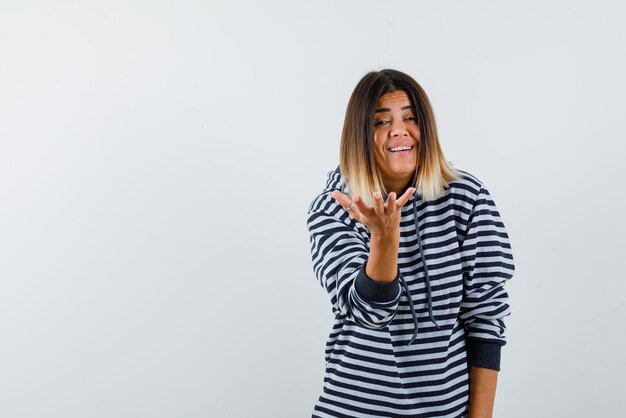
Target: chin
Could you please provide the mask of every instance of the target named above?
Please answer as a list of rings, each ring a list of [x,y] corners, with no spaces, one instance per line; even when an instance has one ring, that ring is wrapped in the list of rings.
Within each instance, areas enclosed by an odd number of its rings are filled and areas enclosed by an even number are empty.
[[[403,177],[408,175],[412,175],[415,171],[416,170],[416,166],[412,166],[414,167],[398,170],[394,170],[390,172],[395,176],[399,176]]]

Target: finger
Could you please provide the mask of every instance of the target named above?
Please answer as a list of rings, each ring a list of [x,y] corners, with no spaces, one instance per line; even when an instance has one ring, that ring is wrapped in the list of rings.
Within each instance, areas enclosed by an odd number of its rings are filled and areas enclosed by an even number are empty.
[[[347,208],[350,203],[350,201],[349,197],[344,194],[340,192],[334,191],[330,192],[329,195],[335,199],[342,207]]]
[[[373,207],[368,205],[365,201],[363,201],[356,193],[353,197],[353,200],[355,204],[354,207],[365,216],[370,216],[375,213],[375,211]]]
[[[362,208],[368,209],[369,207],[365,202],[364,203],[356,193],[352,199],[353,204],[352,209],[348,212],[352,217],[364,225],[368,226],[369,224],[368,219]]]
[[[351,217],[362,223],[363,223],[364,217],[357,207],[356,202],[356,195],[354,200],[355,204],[348,210],[352,201],[348,196],[340,192],[333,191],[328,194],[332,197],[346,210]]]
[[[397,201],[396,206],[396,208],[402,208],[407,201],[408,201],[415,191],[416,189],[413,187],[409,187],[405,192]]]
[[[346,195],[340,192],[336,191],[333,191],[328,194],[332,197],[347,211],[353,201]],[[355,209],[355,205],[352,205],[352,208],[348,211],[351,212]]]
[[[374,209],[376,213],[379,217],[381,217],[385,215],[384,209],[384,205],[381,193],[379,191],[375,191],[373,195],[374,201]]]
[[[391,192],[388,196],[386,206],[385,204],[387,213],[391,215],[395,214],[397,208],[396,207],[396,194],[395,192]]]

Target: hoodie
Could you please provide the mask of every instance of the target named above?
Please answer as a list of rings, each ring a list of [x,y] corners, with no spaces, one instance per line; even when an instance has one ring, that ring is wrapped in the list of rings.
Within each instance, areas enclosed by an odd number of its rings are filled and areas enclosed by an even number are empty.
[[[319,283],[328,293],[335,318],[326,346],[325,356],[326,366],[323,391],[314,405],[313,416],[464,416],[467,412],[469,396],[469,365],[500,370],[500,348],[506,344],[504,318],[510,314],[505,282],[513,276],[514,266],[510,242],[500,215],[490,194],[483,183],[470,173],[460,170],[461,178],[450,183],[440,198],[429,202],[424,202],[416,192],[401,209],[400,232],[397,277],[390,283],[377,282],[366,276],[365,269],[369,253],[370,233],[367,227],[354,219],[329,193],[334,190],[348,194],[348,188],[338,168],[328,173],[325,188],[310,203],[307,218],[314,272]]]

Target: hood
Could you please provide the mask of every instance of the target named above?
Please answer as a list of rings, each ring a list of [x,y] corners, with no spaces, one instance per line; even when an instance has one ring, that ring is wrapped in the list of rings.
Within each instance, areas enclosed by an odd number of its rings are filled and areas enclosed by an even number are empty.
[[[432,298],[430,282],[426,259],[424,254],[418,221],[417,202],[417,190],[414,195],[409,199],[412,201],[413,214],[419,251],[423,266],[424,274],[424,280],[427,293],[427,300],[429,317],[438,329],[440,328],[434,318],[432,304]],[[400,271],[399,278],[400,282],[408,300],[414,324],[414,333],[407,346],[413,343],[417,337],[419,326],[419,321],[416,314],[414,304],[406,282]],[[345,192],[347,187],[341,177],[341,191]],[[335,172],[341,174],[339,165],[335,170]]]

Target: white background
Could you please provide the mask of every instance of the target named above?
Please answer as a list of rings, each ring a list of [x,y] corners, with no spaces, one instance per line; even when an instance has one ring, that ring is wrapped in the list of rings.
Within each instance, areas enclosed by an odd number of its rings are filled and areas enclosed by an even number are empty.
[[[495,417],[622,417],[626,414],[624,224],[626,210],[624,185],[626,8],[618,1],[530,1],[510,3],[491,1],[252,1],[246,2],[166,1],[0,1],[0,417],[308,417],[322,387],[325,342],[333,322],[329,299],[313,275],[306,222],[307,205],[324,186],[327,172],[337,167],[341,127],[348,98],[357,81],[368,71],[391,67],[412,75],[428,93],[434,107],[445,156],[456,166],[483,180],[499,208],[513,246],[517,273],[508,284],[511,308],[495,406]]]

